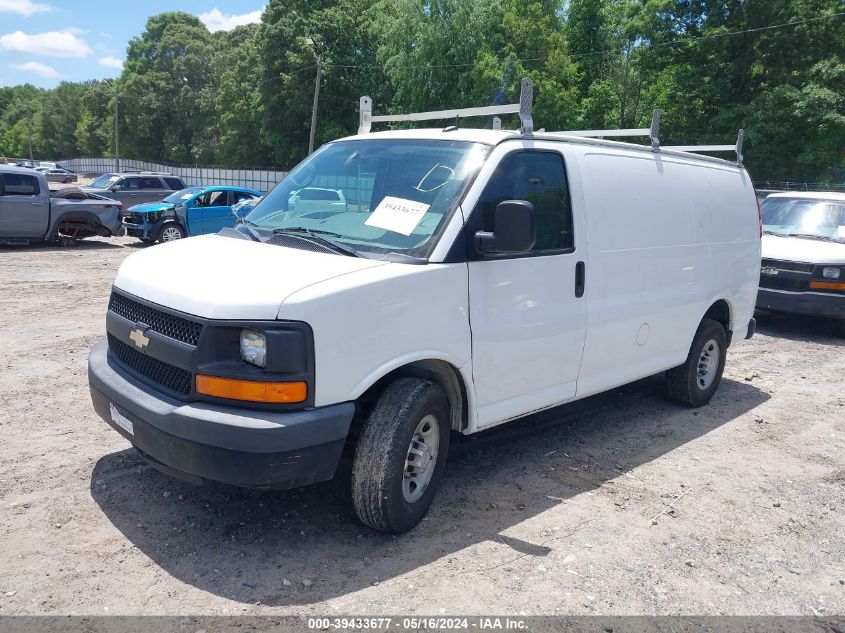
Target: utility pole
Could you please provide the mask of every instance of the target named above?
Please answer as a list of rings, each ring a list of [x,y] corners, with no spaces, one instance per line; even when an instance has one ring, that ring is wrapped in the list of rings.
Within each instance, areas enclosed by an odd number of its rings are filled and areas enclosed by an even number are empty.
[[[114,124],[114,139],[115,161],[115,171],[120,172],[119,138],[119,96],[117,92],[115,92],[115,101]]]
[[[29,157],[30,161],[34,166],[33,158],[32,135],[32,111],[33,110],[29,109],[28,116],[28,128],[29,150]]]
[[[316,48],[314,40],[310,37],[306,37],[305,40],[316,56],[317,68],[311,122],[308,155],[314,152],[315,134],[316,130],[317,114],[322,67],[322,55],[316,53]]]

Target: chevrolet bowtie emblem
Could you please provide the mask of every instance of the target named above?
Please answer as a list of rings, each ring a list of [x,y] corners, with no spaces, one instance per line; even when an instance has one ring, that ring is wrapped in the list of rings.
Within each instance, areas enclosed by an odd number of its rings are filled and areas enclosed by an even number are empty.
[[[145,335],[143,330],[139,328],[130,331],[129,338],[138,348],[143,349],[149,344],[150,338]]]

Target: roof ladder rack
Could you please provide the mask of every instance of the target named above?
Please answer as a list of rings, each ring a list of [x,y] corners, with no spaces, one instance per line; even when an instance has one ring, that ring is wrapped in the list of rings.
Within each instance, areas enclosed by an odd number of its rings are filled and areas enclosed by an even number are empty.
[[[726,144],[722,145],[697,145],[675,146],[667,146],[663,149],[696,153],[719,152],[736,152],[737,164],[743,166],[743,154],[744,130],[740,129],[738,135],[737,141],[735,145]]]
[[[521,129],[522,135],[531,136],[533,132],[532,110],[533,106],[533,83],[529,78],[523,78],[521,86],[520,102],[512,104],[434,111],[389,115],[381,115],[373,116],[372,111],[372,99],[367,96],[360,97],[359,122],[358,134],[368,134],[373,123],[385,122],[418,121],[452,119],[480,116],[494,116],[502,114],[520,114]]]
[[[550,132],[550,134],[580,137],[613,138],[616,137],[633,137],[644,136],[650,138],[652,149],[657,152],[660,148],[659,134],[660,120],[660,115],[658,110],[654,110],[649,128],[614,129],[594,130],[577,130],[554,132]]]

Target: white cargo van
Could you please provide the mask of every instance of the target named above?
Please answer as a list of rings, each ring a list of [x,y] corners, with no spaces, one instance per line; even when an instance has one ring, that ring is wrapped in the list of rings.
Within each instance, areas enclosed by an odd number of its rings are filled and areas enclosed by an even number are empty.
[[[845,338],[845,193],[823,192],[785,192],[770,195],[762,202],[763,230],[761,276],[757,307],[766,311],[830,318],[835,334]]]
[[[429,508],[445,466],[451,432],[469,434],[664,371],[670,396],[695,407],[707,403],[720,383],[728,345],[752,335],[760,264],[760,224],[752,182],[741,164],[659,146],[656,116],[651,128],[567,133],[532,131],[530,82],[525,82],[520,104],[392,117],[372,117],[368,98],[362,98],[360,135],[329,143],[306,159],[261,201],[238,228],[150,248],[126,258],[116,277],[107,315],[107,338],[90,351],[89,380],[95,410],[161,471],[194,481],[215,480],[253,488],[289,488],[332,478],[343,454],[352,460],[352,494],[359,519],[376,529],[399,533],[416,526]],[[371,122],[496,115],[520,112],[520,131],[447,128],[369,133]],[[342,190],[346,208],[289,210],[291,193],[309,186]],[[647,147],[591,137],[650,136]]]

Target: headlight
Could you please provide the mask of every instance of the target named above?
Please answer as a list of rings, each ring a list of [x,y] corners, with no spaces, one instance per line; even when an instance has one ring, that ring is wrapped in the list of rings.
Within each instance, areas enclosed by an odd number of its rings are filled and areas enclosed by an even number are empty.
[[[242,329],[240,337],[240,351],[241,357],[244,361],[263,368],[266,364],[266,339],[264,334],[254,330],[248,329]]]
[[[824,267],[822,270],[822,274],[823,278],[828,279],[839,279],[841,273],[840,268],[836,267]]]

